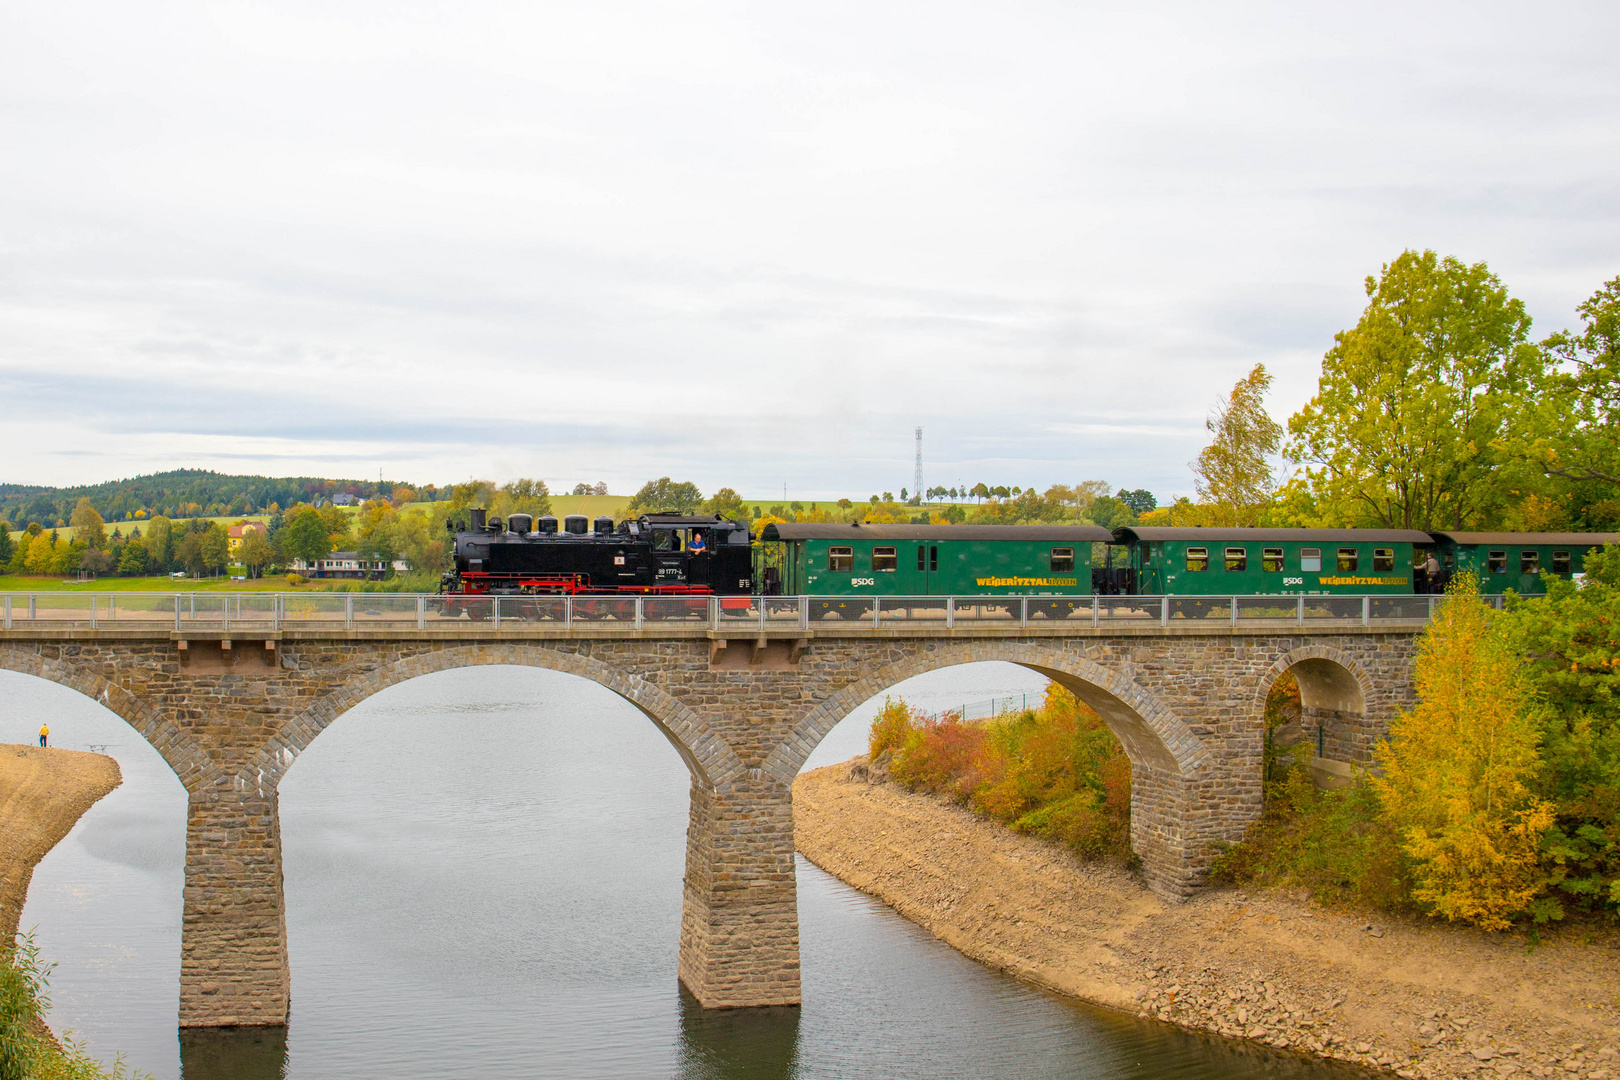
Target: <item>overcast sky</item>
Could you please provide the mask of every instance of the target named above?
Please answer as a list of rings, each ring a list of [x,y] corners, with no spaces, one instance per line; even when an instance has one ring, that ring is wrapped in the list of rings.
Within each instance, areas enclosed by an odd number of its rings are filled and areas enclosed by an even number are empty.
[[[1576,303],[1620,272],[1620,4],[741,4],[79,3],[9,3],[0,19],[0,480],[67,485],[176,467],[454,482],[469,475],[603,481],[620,493],[662,473],[759,497],[859,496],[912,484],[912,428],[923,425],[926,483],[1050,485],[1094,478],[1167,496],[1188,490],[1208,408],[1257,361],[1276,374],[1271,410],[1282,420],[1313,393],[1321,354],[1364,305],[1363,279],[1408,246],[1487,262],[1531,308],[1539,335],[1573,322]]]

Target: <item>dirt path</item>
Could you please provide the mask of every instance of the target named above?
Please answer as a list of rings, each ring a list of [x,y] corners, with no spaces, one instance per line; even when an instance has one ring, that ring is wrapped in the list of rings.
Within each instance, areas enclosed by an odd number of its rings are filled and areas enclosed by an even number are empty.
[[[86,810],[122,782],[117,762],[105,755],[0,743],[0,940],[9,943],[16,932],[34,867],[69,831]]]
[[[1394,1070],[1405,1078],[1502,1075],[1620,1078],[1620,931],[1555,932],[1533,951],[1522,936],[1489,935],[1426,921],[1353,918],[1280,893],[1211,889],[1185,904],[1165,904],[1125,870],[1080,862],[1061,847],[1021,835],[938,799],[851,777],[847,763],[801,775],[794,790],[796,845],[810,861],[877,898],[974,959],[1062,993],[1186,1026]]]

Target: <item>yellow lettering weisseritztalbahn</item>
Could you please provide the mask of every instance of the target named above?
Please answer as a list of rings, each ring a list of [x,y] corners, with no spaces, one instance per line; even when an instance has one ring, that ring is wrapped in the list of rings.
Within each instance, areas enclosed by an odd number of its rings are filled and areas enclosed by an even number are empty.
[[[988,577],[975,579],[978,587],[1073,587],[1078,583],[1076,578],[1049,577],[1045,578],[1029,577]]]
[[[1371,585],[1404,586],[1408,583],[1408,579],[1403,577],[1320,576],[1318,580],[1320,585],[1342,586]]]

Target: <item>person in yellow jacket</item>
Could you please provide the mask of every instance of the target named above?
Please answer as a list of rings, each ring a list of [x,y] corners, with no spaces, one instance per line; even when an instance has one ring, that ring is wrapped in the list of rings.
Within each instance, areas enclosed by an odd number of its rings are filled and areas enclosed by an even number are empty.
[[[47,747],[48,743],[49,729],[47,724],[42,723],[39,733],[39,744],[42,748]]]

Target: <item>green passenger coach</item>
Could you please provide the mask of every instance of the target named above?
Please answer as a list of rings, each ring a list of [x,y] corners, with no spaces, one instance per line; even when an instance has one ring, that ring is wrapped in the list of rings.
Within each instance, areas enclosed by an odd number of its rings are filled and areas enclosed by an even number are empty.
[[[1429,534],[1414,530],[1126,527],[1115,531],[1117,542],[1128,546],[1135,593],[1142,595],[1408,594],[1413,592],[1414,550],[1432,544]]]
[[[1090,595],[1092,591],[1092,545],[1113,543],[1113,533],[1098,526],[953,526],[887,524],[776,523],[767,524],[761,538],[766,546],[780,545],[768,553],[757,575],[766,592],[787,595],[841,596],[846,595]]]
[[[1563,577],[1584,573],[1584,557],[1589,550],[1620,540],[1620,533],[1538,533],[1434,532],[1435,555],[1447,577],[1463,571],[1477,575],[1482,593],[1500,594],[1512,589],[1521,594],[1537,594],[1545,591],[1540,575],[1544,572]]]

